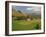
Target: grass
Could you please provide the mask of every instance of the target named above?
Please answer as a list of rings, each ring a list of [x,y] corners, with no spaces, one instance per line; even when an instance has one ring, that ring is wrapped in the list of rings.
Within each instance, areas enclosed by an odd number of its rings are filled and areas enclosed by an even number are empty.
[[[12,31],[23,30],[36,30],[41,29],[41,23],[40,19],[35,20],[37,19],[35,19],[30,21],[22,20],[12,20]]]

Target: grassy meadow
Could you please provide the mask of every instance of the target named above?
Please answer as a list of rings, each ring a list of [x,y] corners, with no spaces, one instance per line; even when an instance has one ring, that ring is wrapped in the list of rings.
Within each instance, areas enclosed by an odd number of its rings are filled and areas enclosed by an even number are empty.
[[[13,31],[20,30],[36,30],[41,29],[41,26],[40,19],[37,20],[35,19],[31,21],[19,20],[13,20],[12,25],[12,29]]]

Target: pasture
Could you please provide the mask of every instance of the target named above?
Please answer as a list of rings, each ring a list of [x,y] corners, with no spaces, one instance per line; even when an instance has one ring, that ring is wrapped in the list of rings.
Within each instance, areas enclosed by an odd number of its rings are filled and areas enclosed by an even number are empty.
[[[12,20],[12,31],[16,31],[23,30],[37,30],[41,29],[41,23],[40,19],[34,19],[29,21],[23,20]]]

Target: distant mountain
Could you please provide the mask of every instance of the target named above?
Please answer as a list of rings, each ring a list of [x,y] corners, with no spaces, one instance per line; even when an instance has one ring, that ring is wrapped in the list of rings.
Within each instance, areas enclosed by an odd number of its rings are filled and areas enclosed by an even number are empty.
[[[28,15],[37,16],[41,16],[41,12],[39,11],[35,12],[25,13]]]

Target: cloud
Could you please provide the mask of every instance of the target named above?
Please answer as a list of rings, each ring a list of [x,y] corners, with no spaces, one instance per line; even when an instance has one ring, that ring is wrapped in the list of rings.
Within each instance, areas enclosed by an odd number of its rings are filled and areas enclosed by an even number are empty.
[[[26,10],[37,11],[41,11],[41,8],[39,7],[30,7],[32,8],[28,7],[30,8],[26,8]]]
[[[39,9],[34,9],[34,11],[42,11]]]
[[[26,8],[26,10],[32,10],[32,8]]]
[[[39,7],[32,7],[33,9],[33,11],[41,11],[41,8]]]

